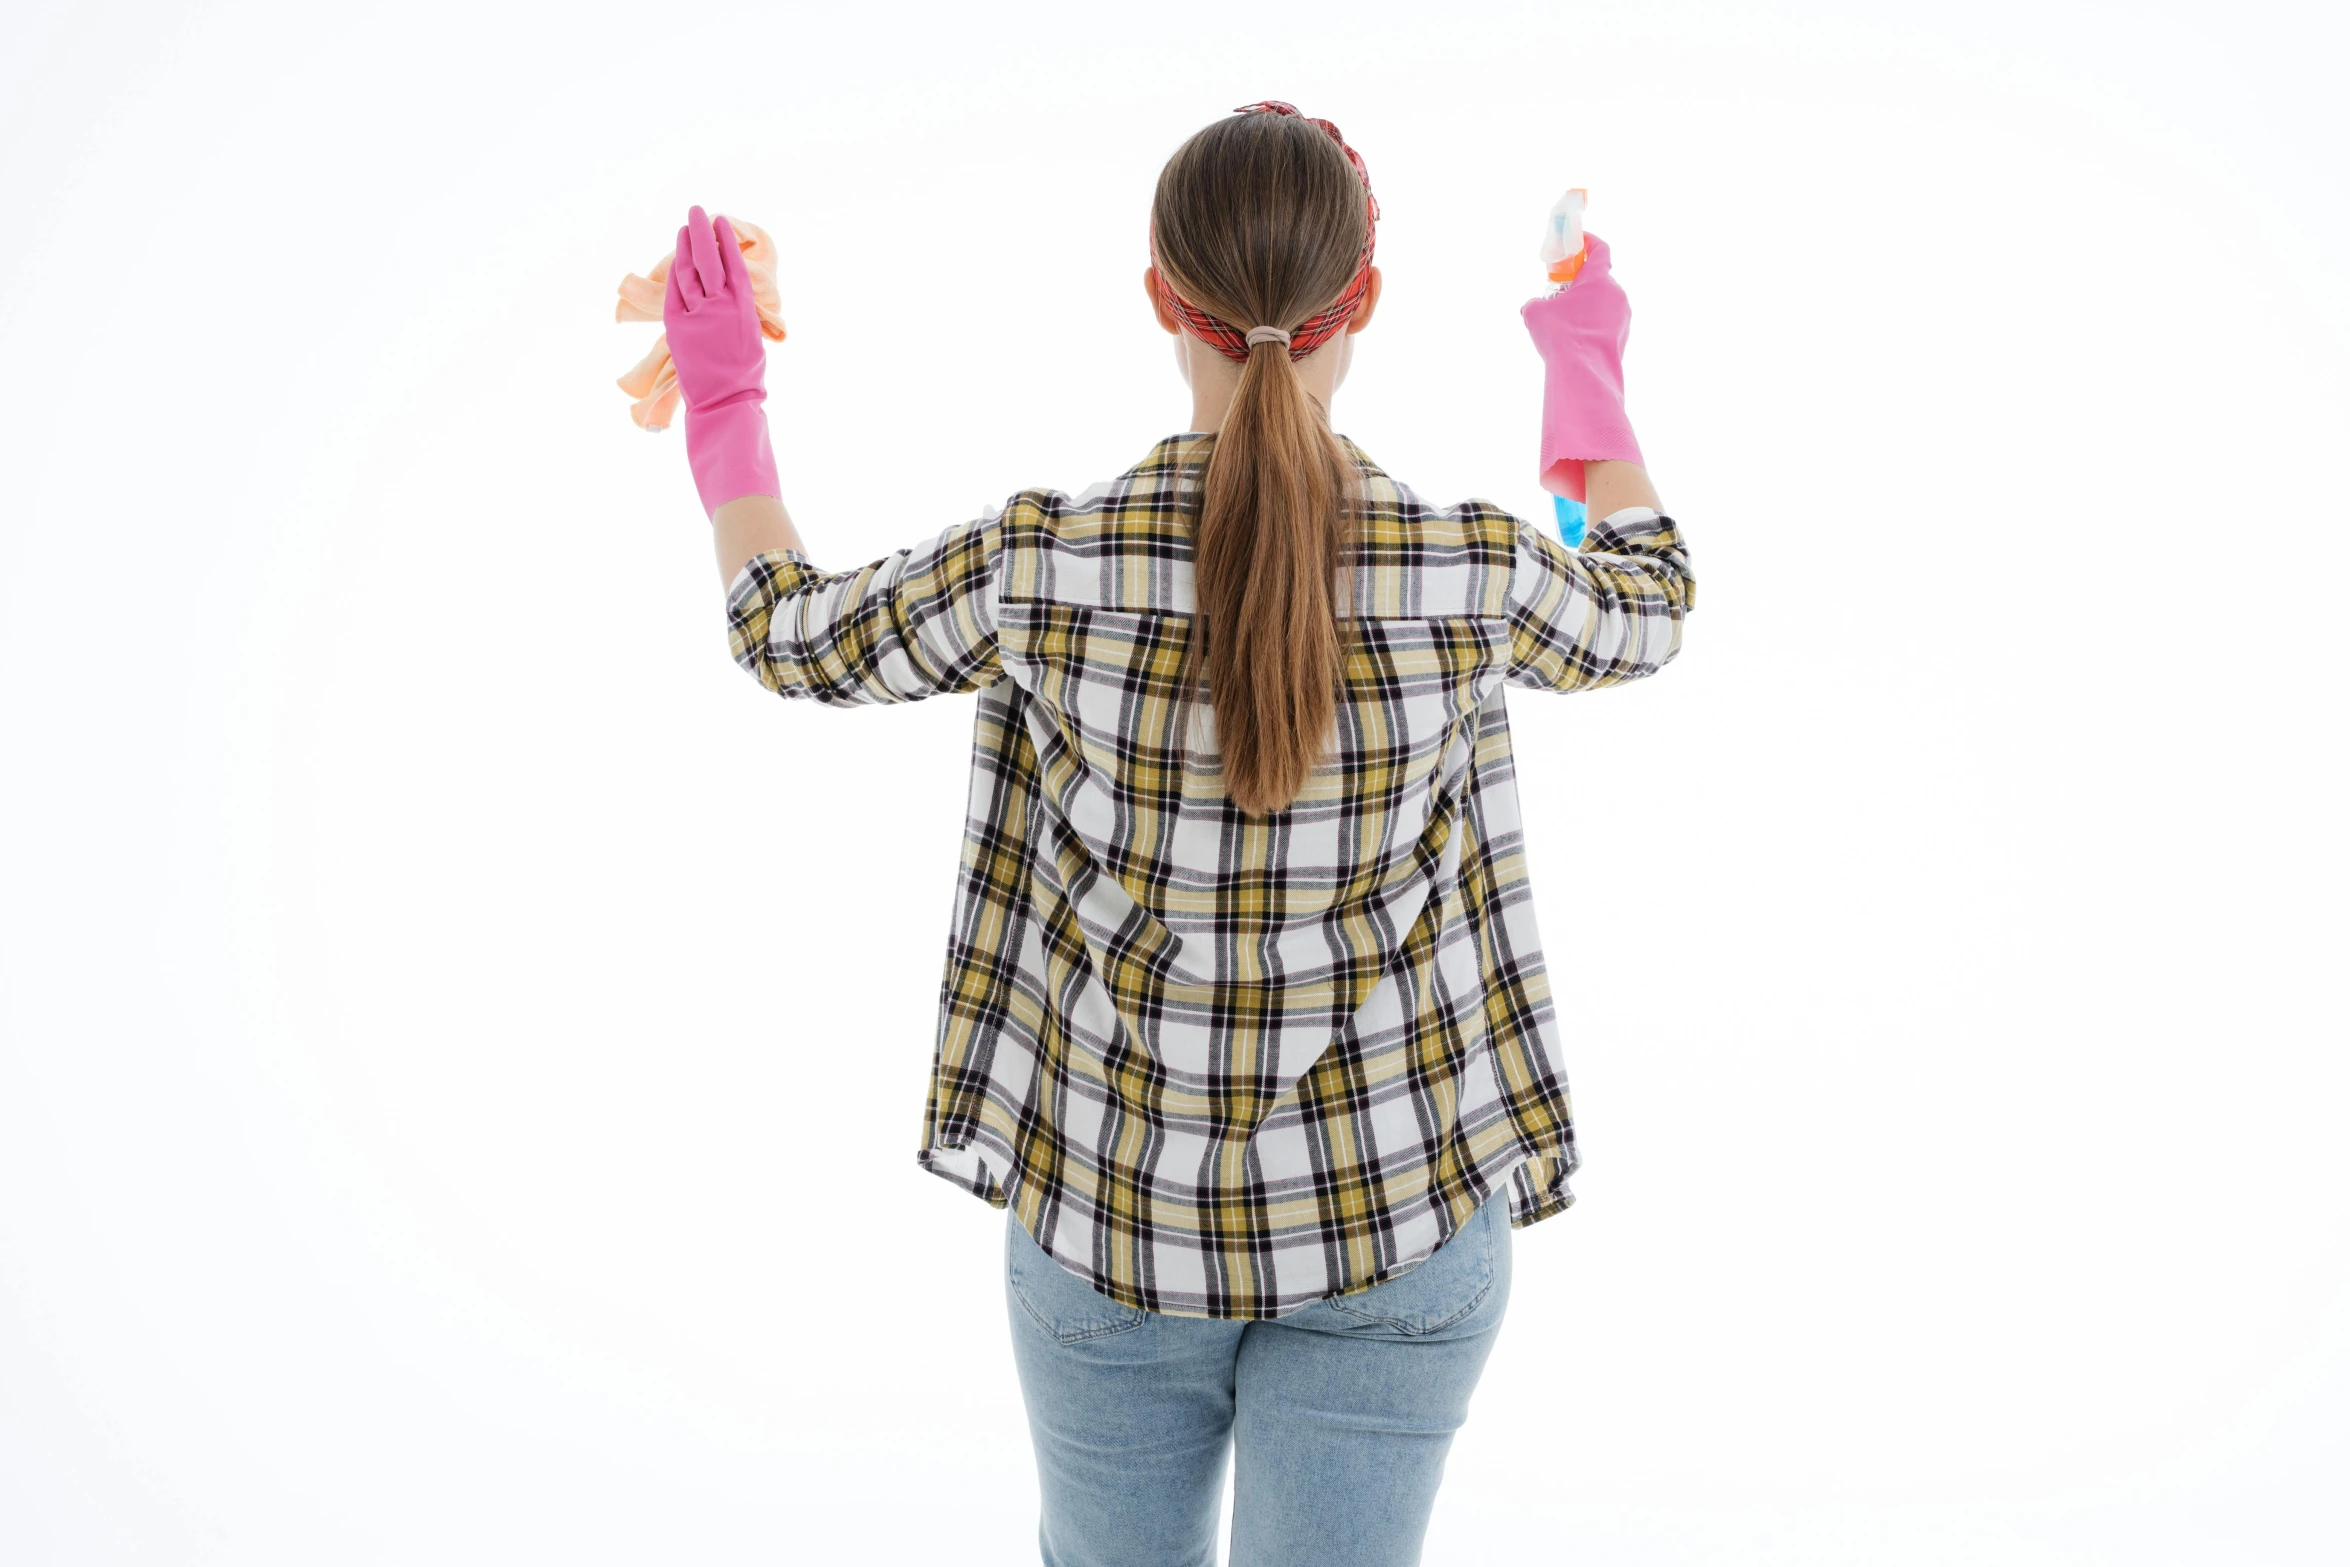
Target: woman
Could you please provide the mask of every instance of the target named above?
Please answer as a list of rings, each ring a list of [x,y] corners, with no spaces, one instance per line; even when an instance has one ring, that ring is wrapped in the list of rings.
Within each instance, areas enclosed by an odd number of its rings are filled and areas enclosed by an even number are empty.
[[[1623,423],[1619,359],[1628,313],[1597,238],[1577,283],[1524,312],[1548,368],[1544,462],[1582,473],[1594,522],[1582,553],[1483,501],[1433,508],[1330,427],[1328,406],[1380,298],[1368,173],[1334,127],[1268,101],[1206,127],[1174,153],[1156,188],[1145,290],[1192,389],[1192,425],[1079,497],[1042,488],[853,572],[817,571],[782,505],[762,415],[764,347],[732,226],[693,209],[670,271],[666,319],[698,489],[714,524],[736,659],[777,695],[847,705],[977,693],[975,756],[921,1163],[1008,1214],[1007,1304],[1040,1473],[1042,1559],[1055,1567],[1210,1562],[1229,1446],[1235,1467],[1232,1563],[1368,1567],[1416,1561],[1445,1459],[1507,1306],[1512,1231],[1565,1209],[1577,1153],[1524,858],[1503,685],[1577,691],[1653,673],[1676,653],[1692,578]]]

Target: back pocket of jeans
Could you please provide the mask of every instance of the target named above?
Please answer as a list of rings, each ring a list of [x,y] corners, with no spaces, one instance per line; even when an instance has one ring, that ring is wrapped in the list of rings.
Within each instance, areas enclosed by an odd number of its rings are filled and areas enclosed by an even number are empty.
[[[1372,1329],[1409,1337],[1427,1336],[1456,1325],[1483,1304],[1495,1283],[1495,1226],[1507,1227],[1507,1194],[1495,1193],[1431,1255],[1402,1275],[1365,1290],[1327,1298],[1332,1312]]]
[[[1136,1328],[1143,1324],[1147,1314],[1140,1308],[1114,1301],[1069,1271],[1042,1249],[1015,1216],[1007,1224],[1006,1257],[1007,1281],[1013,1297],[1040,1328],[1061,1344],[1072,1344]]]

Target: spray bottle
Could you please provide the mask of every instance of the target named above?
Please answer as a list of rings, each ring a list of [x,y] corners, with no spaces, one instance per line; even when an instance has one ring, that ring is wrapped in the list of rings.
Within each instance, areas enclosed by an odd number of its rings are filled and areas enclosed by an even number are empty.
[[[1554,295],[1571,284],[1581,269],[1588,253],[1583,234],[1583,218],[1587,195],[1586,188],[1570,188],[1550,211],[1541,256]],[[1579,547],[1588,525],[1585,503],[1553,493],[1555,517],[1563,541],[1570,547]]]

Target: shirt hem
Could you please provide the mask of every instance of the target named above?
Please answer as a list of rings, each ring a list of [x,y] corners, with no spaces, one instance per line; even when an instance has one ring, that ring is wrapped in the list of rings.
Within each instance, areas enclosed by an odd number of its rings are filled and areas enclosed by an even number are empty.
[[[1469,1213],[1506,1185],[1510,1228],[1519,1230],[1566,1211],[1577,1201],[1568,1181],[1581,1162],[1573,1147],[1532,1151],[1520,1144],[1499,1154],[1461,1184],[1473,1199]],[[1013,1199],[1021,1180],[1015,1155],[983,1129],[964,1144],[932,1143],[917,1151],[916,1159],[921,1168],[1013,1217],[1065,1269],[1069,1264],[1045,1245]],[[1068,1271],[1101,1294],[1124,1305],[1162,1315],[1263,1321],[1293,1315],[1323,1301],[1358,1293],[1406,1275],[1441,1247],[1461,1220],[1456,1220],[1427,1254],[1317,1295],[1277,1298],[1267,1310],[1214,1310],[1208,1297],[1164,1292],[1154,1304],[1120,1282],[1070,1267]],[[998,1177],[993,1162],[1000,1161],[1006,1175]]]

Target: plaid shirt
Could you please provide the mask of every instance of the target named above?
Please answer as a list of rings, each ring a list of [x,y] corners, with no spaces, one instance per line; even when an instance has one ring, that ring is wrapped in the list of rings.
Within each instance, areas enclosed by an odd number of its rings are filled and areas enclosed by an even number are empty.
[[[1675,656],[1694,584],[1674,521],[1638,507],[1593,524],[1581,552],[1487,502],[1433,508],[1342,438],[1368,490],[1348,612],[1364,622],[1343,672],[1335,750],[1285,811],[1251,821],[1225,795],[1209,703],[1181,710],[1175,680],[1194,602],[1188,513],[1214,436],[1190,432],[1163,440],[1121,477],[1074,497],[1042,488],[857,570],[823,573],[794,549],[754,556],[727,594],[734,658],[776,695],[845,706],[977,693],[974,757],[920,1164],[1015,1217],[1067,1269],[1116,1301],[1174,1315],[1265,1319],[1384,1282],[1425,1259],[1505,1180],[1514,1228],[1565,1210],[1578,1157],[1524,851],[1504,685],[1573,692],[1649,675]]]

